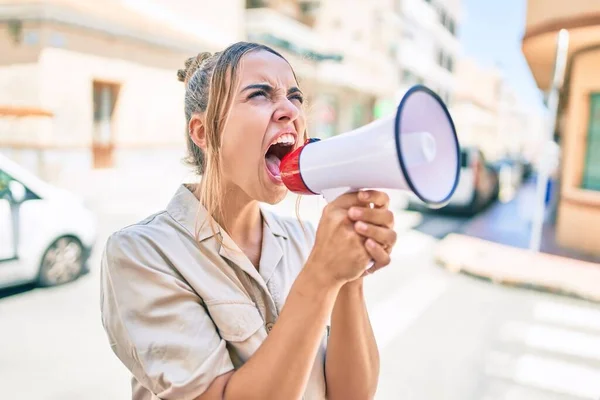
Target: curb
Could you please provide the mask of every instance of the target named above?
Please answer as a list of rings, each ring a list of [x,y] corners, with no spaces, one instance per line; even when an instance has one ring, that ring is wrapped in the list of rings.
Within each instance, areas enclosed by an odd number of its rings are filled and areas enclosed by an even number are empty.
[[[600,304],[600,264],[596,264],[542,253],[535,253],[528,250],[513,247],[459,234],[451,234],[439,242],[436,248],[435,259],[436,263],[453,273],[459,273],[493,283],[533,290],[586,300]]]

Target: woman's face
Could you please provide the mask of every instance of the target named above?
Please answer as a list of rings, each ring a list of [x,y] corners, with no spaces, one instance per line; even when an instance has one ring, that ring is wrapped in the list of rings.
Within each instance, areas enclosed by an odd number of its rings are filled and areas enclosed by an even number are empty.
[[[284,155],[303,144],[305,132],[305,116],[302,106],[303,98],[290,65],[283,59],[269,52],[261,50],[246,54],[241,60],[238,71],[238,84],[234,92],[232,107],[221,139],[222,168],[225,188],[237,187],[252,199],[272,204],[279,202],[285,197],[287,190],[281,181],[279,174],[279,162]]]

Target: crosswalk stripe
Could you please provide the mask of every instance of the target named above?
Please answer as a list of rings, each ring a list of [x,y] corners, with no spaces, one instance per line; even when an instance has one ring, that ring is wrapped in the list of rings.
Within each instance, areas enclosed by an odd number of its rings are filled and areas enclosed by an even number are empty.
[[[588,400],[598,400],[600,396],[600,370],[577,364],[547,357],[538,356],[526,353],[519,356],[513,356],[509,354],[500,352],[493,352],[488,355],[485,371],[486,375],[509,380],[520,385],[532,387],[556,393],[564,394]]]
[[[554,323],[572,327],[581,328],[591,330],[600,331],[600,308],[594,308],[582,306],[567,305],[549,301],[542,301],[535,304],[533,310],[533,316],[536,320],[550,323]]]
[[[425,312],[429,306],[445,292],[448,286],[447,281],[440,277],[435,278],[431,276],[417,276],[398,289],[393,296],[381,302],[369,306],[369,313],[371,322],[379,349],[381,350],[387,346],[392,340],[405,330]]]
[[[536,324],[529,324],[513,321],[508,323],[501,329],[500,336],[500,340],[517,342],[521,343],[531,348],[579,357],[587,359],[591,359],[600,361],[600,336],[571,330]]]

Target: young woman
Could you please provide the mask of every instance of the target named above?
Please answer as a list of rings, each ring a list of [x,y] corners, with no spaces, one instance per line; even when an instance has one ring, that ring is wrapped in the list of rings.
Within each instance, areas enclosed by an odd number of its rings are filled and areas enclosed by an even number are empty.
[[[186,84],[185,113],[189,128],[188,143],[190,161],[202,177],[198,185],[182,185],[165,210],[113,234],[107,242],[102,261],[102,320],[114,352],[133,375],[133,400],[253,399],[262,400],[372,399],[376,391],[379,369],[379,356],[363,298],[363,276],[389,264],[389,254],[396,239],[387,195],[379,191],[367,191],[343,195],[326,206],[316,232],[309,224],[277,216],[261,208],[259,202],[274,204],[285,198],[286,190],[279,176],[279,161],[285,154],[303,144],[307,136],[302,94],[291,66],[280,54],[260,44],[239,42],[214,55],[204,53],[186,62],[186,68],[177,74]],[[370,260],[376,261],[370,271],[364,271]]]

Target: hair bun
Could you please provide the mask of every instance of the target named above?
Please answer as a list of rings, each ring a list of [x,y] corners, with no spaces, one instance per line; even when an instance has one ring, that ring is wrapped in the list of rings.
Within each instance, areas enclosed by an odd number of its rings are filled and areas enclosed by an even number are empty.
[[[189,80],[200,67],[204,61],[212,57],[214,55],[209,52],[200,52],[197,56],[188,58],[185,62],[185,68],[177,70],[177,76],[179,81],[183,82],[187,85]]]

